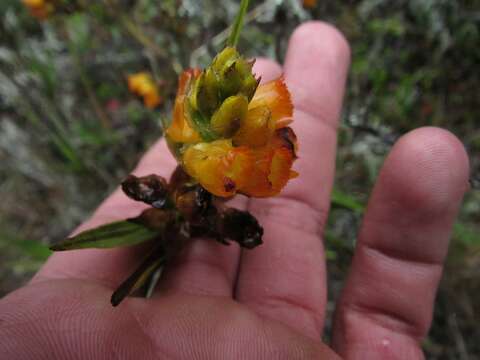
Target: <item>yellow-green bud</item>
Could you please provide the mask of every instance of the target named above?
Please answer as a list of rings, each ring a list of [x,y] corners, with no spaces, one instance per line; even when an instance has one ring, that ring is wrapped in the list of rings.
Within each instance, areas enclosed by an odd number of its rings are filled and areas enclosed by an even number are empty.
[[[231,94],[242,93],[250,100],[252,98],[256,88],[257,81],[252,73],[252,69],[253,63],[248,62],[243,59],[237,59],[230,65],[223,70],[221,81],[221,90],[222,94],[231,95]],[[252,83],[256,85],[253,88],[251,85]]]
[[[243,59],[234,47],[227,47],[217,55],[210,66],[202,72],[200,76],[193,83],[188,96],[187,105],[185,109],[187,119],[205,141],[212,141],[221,138],[232,137],[238,130],[248,111],[248,104],[255,92],[259,82],[252,73],[253,62]]]
[[[207,81],[206,72],[202,72],[200,76],[195,82],[190,95],[189,99],[192,110],[200,111],[204,116],[210,116],[219,105],[219,101],[216,87],[212,85],[210,81]]]
[[[236,95],[228,98],[224,101],[212,117],[211,122],[211,128],[219,137],[226,138],[232,137],[238,130],[246,117],[248,109],[248,99],[243,95]]]

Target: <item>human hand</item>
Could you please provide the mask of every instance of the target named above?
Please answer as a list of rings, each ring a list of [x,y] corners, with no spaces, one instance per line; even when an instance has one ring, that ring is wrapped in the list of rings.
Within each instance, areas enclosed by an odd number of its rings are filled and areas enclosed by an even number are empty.
[[[227,247],[207,239],[196,240],[176,262],[165,270],[158,288],[151,299],[128,298],[117,308],[112,308],[109,301],[112,291],[138,263],[145,252],[145,245],[109,250],[80,250],[54,254],[29,284],[4,298],[0,303],[0,353],[4,359],[164,359],[333,359],[339,356],[349,359],[418,359],[423,357],[419,343],[428,331],[435,294],[447,250],[450,231],[468,181],[468,160],[462,145],[454,136],[440,129],[424,128],[411,132],[398,141],[387,158],[371,197],[359,237],[351,270],[336,311],[331,349],[321,342],[326,307],[326,273],[322,235],[328,212],[335,165],[336,132],[349,62],[349,48],[343,37],[329,25],[313,22],[302,25],[292,36],[283,71],[295,103],[295,121],[293,125],[299,139],[299,158],[294,165],[301,177],[291,182],[279,197],[265,199],[236,199],[237,206],[252,212],[265,229],[264,244],[256,249],[243,251],[236,246]],[[144,208],[143,204],[132,202],[118,189],[81,229],[136,215]],[[159,174],[167,177],[176,164],[161,140],[144,157],[135,171],[136,175]],[[279,76],[283,69],[271,61],[259,58],[255,69],[266,80]]]

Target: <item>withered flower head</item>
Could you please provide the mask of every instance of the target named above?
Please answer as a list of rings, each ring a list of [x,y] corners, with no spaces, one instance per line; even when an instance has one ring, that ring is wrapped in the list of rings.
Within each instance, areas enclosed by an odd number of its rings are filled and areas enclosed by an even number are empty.
[[[55,0],[22,0],[22,2],[28,9],[31,15],[41,20],[46,19],[50,14],[54,12],[55,8]]]
[[[210,66],[203,71],[192,69],[186,71],[180,76],[172,123],[165,132],[171,150],[186,172],[212,194],[222,197],[229,197],[239,193],[255,197],[267,197],[277,195],[289,180],[298,175],[291,169],[296,156],[297,141],[294,132],[288,126],[292,119],[293,108],[289,92],[282,77],[262,85],[252,72],[253,61],[247,61],[232,47],[227,47],[217,55]]]
[[[142,98],[145,106],[148,108],[153,109],[160,105],[162,101],[158,88],[154,80],[150,74],[146,72],[141,72],[128,76],[128,85],[130,92]]]

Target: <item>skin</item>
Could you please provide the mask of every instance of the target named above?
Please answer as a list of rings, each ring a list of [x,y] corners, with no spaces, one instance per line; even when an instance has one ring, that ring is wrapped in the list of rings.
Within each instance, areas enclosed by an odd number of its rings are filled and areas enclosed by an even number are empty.
[[[448,246],[450,232],[464,193],[468,188],[468,158],[461,143],[449,132],[435,128],[421,128],[408,133],[397,142],[386,159],[371,196],[359,235],[353,263],[335,314],[332,345],[321,343],[326,307],[326,268],[322,234],[328,213],[335,167],[336,133],[350,58],[349,46],[343,36],[328,24],[311,21],[300,26],[292,36],[283,68],[270,60],[258,59],[254,70],[266,80],[275,78],[283,72],[295,103],[294,127],[300,143],[299,159],[294,167],[302,176],[290,183],[279,197],[266,199],[235,198],[237,207],[251,210],[265,229],[264,244],[253,250],[242,251],[236,246],[226,247],[207,239],[198,239],[176,262],[168,267],[152,299],[128,298],[117,308],[112,308],[109,299],[112,291],[140,261],[146,246],[108,250],[82,250],[54,254],[28,285],[0,300],[0,354],[7,359],[334,359],[423,359],[420,343],[428,332],[436,292]],[[110,221],[137,215],[144,206],[129,200],[118,189],[98,209],[82,230]],[[168,176],[176,164],[160,140],[143,158],[134,173],[138,175],[157,174]]]

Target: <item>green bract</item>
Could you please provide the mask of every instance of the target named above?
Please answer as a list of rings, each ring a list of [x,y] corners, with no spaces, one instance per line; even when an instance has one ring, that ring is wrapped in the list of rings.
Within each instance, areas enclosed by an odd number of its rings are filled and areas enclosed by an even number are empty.
[[[239,129],[247,114],[249,102],[253,97],[260,81],[252,74],[253,62],[249,62],[240,55],[234,47],[227,47],[217,55],[210,66],[202,72],[200,76],[195,80],[188,95],[185,114],[192,127],[200,134],[204,141],[211,141],[231,137]]]

